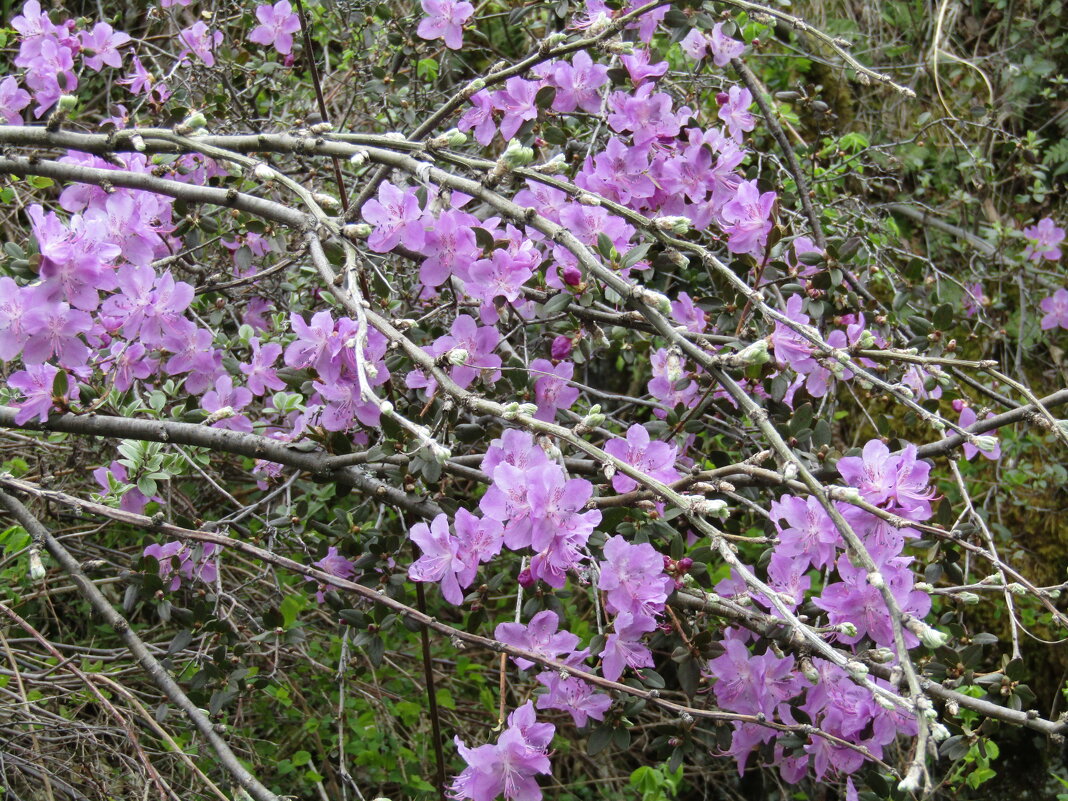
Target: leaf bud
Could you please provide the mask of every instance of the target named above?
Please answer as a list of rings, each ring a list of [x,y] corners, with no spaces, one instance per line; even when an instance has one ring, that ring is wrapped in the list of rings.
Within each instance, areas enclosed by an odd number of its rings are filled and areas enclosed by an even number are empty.
[[[873,587],[877,589],[881,589],[885,588],[886,584],[885,580],[881,573],[874,571],[867,575],[867,582]]]
[[[532,148],[524,146],[516,139],[511,139],[501,157],[502,162],[510,169],[524,166],[530,163],[534,160],[534,152]]]
[[[231,406],[225,406],[209,414],[202,422],[203,425],[210,426],[216,422],[233,417],[235,416],[236,412]]]
[[[355,224],[347,224],[342,227],[341,234],[351,241],[368,238],[374,229],[369,224],[363,223],[357,223]]]
[[[906,627],[919,638],[925,647],[933,650],[945,645],[949,639],[948,635],[933,628],[923,621],[916,618],[909,618],[906,623]]]
[[[39,581],[45,578],[46,572],[39,552],[35,547],[29,551],[29,576],[32,581]]]
[[[837,632],[847,637],[856,637],[858,634],[858,629],[854,623],[846,621],[837,625],[835,629]]]
[[[332,210],[336,210],[340,208],[340,203],[338,199],[328,194],[322,193],[312,193],[312,200],[317,204],[325,209]]]
[[[972,443],[980,452],[988,453],[993,452],[998,446],[997,437],[986,435],[974,437]]]
[[[189,115],[185,120],[182,125],[194,131],[205,128],[207,124],[206,118],[202,112],[197,111]]]
[[[452,348],[447,353],[448,362],[453,365],[457,366],[464,365],[468,359],[470,354],[466,349],[460,348]]]
[[[256,165],[254,169],[254,174],[257,179],[265,183],[273,183],[278,177],[278,175],[274,169],[267,165],[262,163]]]
[[[883,647],[869,650],[867,656],[872,661],[882,665],[890,662],[895,658],[894,652],[888,648]]]
[[[59,99],[57,105],[58,110],[64,113],[68,113],[74,110],[78,104],[78,99],[75,95],[67,94],[62,94]]]
[[[684,216],[663,216],[655,219],[654,223],[659,230],[679,235],[683,235],[689,232],[692,227],[692,220]]]
[[[733,356],[738,364],[746,366],[758,366],[769,362],[771,358],[769,351],[768,343],[766,339],[759,339],[744,348]]]
[[[601,411],[601,406],[597,404],[592,405],[583,419],[581,425],[589,428],[593,428],[600,425],[605,421],[606,417]]]
[[[860,662],[855,660],[850,660],[845,664],[845,669],[855,680],[861,680],[867,677],[869,673],[869,670],[867,666]]]
[[[978,605],[980,601],[980,597],[976,594],[971,592],[962,592],[957,594],[957,598],[966,605]]]
[[[861,332],[857,344],[861,349],[870,349],[874,347],[876,343],[874,335],[871,331],[866,329]]]

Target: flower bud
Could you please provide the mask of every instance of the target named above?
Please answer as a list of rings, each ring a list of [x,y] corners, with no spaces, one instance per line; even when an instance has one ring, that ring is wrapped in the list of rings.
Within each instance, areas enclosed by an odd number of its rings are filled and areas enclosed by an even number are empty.
[[[36,582],[44,579],[46,572],[39,552],[35,547],[29,551],[29,575],[31,580]]]
[[[551,349],[551,357],[555,360],[560,360],[565,359],[572,353],[573,343],[571,338],[563,335],[559,335],[552,340]]]
[[[530,568],[524,568],[519,574],[517,580],[520,586],[525,589],[531,589],[536,583],[536,581],[532,575]]]
[[[725,105],[729,101],[729,97],[728,93],[724,92],[718,92],[715,97],[716,103],[721,106]]]
[[[562,268],[561,273],[562,278],[565,284],[572,287],[577,287],[582,281],[582,275],[578,267],[573,265],[567,265]]]

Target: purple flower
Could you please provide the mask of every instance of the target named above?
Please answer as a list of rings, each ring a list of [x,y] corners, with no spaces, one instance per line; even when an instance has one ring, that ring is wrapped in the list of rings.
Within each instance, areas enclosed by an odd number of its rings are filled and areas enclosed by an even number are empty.
[[[205,543],[193,549],[178,540],[163,545],[155,544],[146,547],[143,552],[144,556],[154,557],[159,563],[159,574],[162,579],[174,575],[167,590],[173,592],[181,586],[182,578],[189,580],[197,579],[206,583],[214,582],[218,577],[217,562],[209,560],[211,556],[220,550],[220,546],[212,543]],[[179,563],[176,571],[174,562],[176,558]]]
[[[168,375],[190,373],[185,382],[184,387],[190,394],[201,394],[210,388],[221,368],[221,352],[214,347],[214,337],[210,330],[197,328],[190,323],[184,326],[178,326],[165,336],[161,344],[163,349],[174,354],[163,366]]]
[[[530,370],[535,379],[535,400],[537,407],[535,419],[550,422],[554,420],[558,409],[569,409],[579,397],[579,390],[565,383],[572,378],[574,371],[574,364],[567,361],[561,362],[555,366],[545,359],[535,359],[530,364]]]
[[[604,450],[611,455],[629,464],[647,475],[664,483],[669,483],[678,479],[680,475],[674,467],[678,449],[672,444],[659,441],[651,442],[648,430],[640,424],[634,424],[628,429],[626,439],[613,439],[605,443]],[[633,478],[618,472],[612,478],[612,486],[619,493],[629,492],[637,488],[638,484]]]
[[[325,556],[319,560],[311,563],[315,567],[324,572],[345,580],[351,579],[356,573],[354,564],[339,553],[336,546],[330,546]],[[328,584],[320,584],[316,594],[316,601],[321,604],[325,601],[324,592]],[[305,580],[316,581],[313,577],[307,576]]]
[[[504,113],[500,126],[501,135],[506,141],[514,138],[519,129],[525,121],[534,120],[538,115],[538,109],[535,102],[536,95],[542,84],[536,81],[530,81],[517,77],[511,77],[505,83],[504,88],[493,95],[493,105]]]
[[[604,561],[600,563],[600,576],[597,587],[607,592],[606,607],[610,612],[626,612],[638,617],[652,617],[662,612],[666,601],[674,588],[673,580],[664,573],[664,558],[650,543],[630,544],[619,534],[608,539],[603,549]]]
[[[608,66],[595,64],[586,51],[580,51],[573,57],[571,65],[565,62],[556,63],[551,73],[551,80],[557,91],[552,105],[554,110],[564,113],[571,112],[578,108],[593,114],[599,113],[602,102],[599,89],[607,83]]]
[[[300,30],[300,22],[298,17],[293,11],[289,0],[280,0],[273,5],[266,4],[258,6],[256,10],[256,16],[260,24],[256,27],[248,37],[250,41],[265,46],[273,46],[281,55],[287,55],[292,52],[293,42],[293,34]]]
[[[135,95],[143,94],[151,90],[155,81],[153,74],[144,66],[138,57],[135,54],[132,59],[132,65],[131,72],[123,78],[116,81],[118,84],[127,86],[129,91]]]
[[[232,377],[224,374],[216,379],[213,389],[204,394],[201,400],[201,407],[207,412],[215,412],[228,407],[235,412],[245,407],[252,401],[253,395],[249,390],[243,387],[234,387]],[[241,414],[236,414],[213,422],[212,427],[252,433],[252,424],[248,417]]]
[[[550,349],[551,358],[556,361],[564,360],[571,354],[573,346],[573,340],[569,337],[562,335],[558,335],[552,341]]]
[[[818,366],[812,355],[812,345],[802,335],[786,324],[776,321],[770,339],[770,343],[779,367],[789,368],[801,374],[809,373]],[[801,325],[808,326],[810,318],[802,312],[803,298],[799,295],[791,295],[787,301],[785,316],[790,320]]]
[[[421,557],[409,567],[408,575],[412,580],[422,582],[440,582],[442,595],[450,604],[459,605],[463,600],[463,593],[458,577],[468,569],[468,564],[464,557],[460,555],[461,540],[450,532],[448,520],[446,514],[439,514],[430,524],[418,523],[411,528],[409,535],[422,552]]]
[[[819,598],[813,599],[814,605],[828,612],[829,621],[833,625],[849,622],[856,626],[856,636],[838,635],[843,642],[854,645],[867,635],[879,646],[893,647],[894,641],[891,617],[879,589],[869,583],[866,568],[853,566],[845,554],[838,558],[837,567],[841,582],[827,584]],[[913,589],[913,577],[907,566],[912,557],[892,557],[885,560],[879,568],[884,581],[901,610],[922,619],[931,610],[931,597],[926,593]],[[917,636],[906,630],[904,634],[907,647],[912,648],[919,644]]]
[[[1041,310],[1045,313],[1041,321],[1041,329],[1046,330],[1056,327],[1068,329],[1068,290],[1063,288],[1057,290],[1053,295],[1042,300],[1039,305]]]
[[[1061,257],[1061,251],[1059,245],[1065,240],[1065,230],[1055,225],[1052,218],[1046,217],[1039,221],[1037,225],[1025,228],[1023,232],[1025,237],[1030,241],[1024,251],[1023,256],[1035,262],[1039,262],[1044,259],[1057,262]]]
[[[990,303],[989,299],[985,296],[982,284],[978,281],[964,285],[964,293],[962,299],[962,304],[965,315],[969,317],[973,317],[986,305]]]
[[[992,450],[988,451],[981,451],[974,445],[966,441],[963,445],[963,452],[966,460],[970,460],[974,458],[977,453],[981,453],[986,459],[994,461],[1000,459],[1001,453],[1000,444],[996,444]],[[959,426],[966,428],[972,426],[977,420],[977,416],[974,410],[969,406],[963,406],[960,411]],[[989,418],[994,416],[991,412],[985,417]]]
[[[421,251],[425,258],[420,267],[420,282],[429,287],[436,287],[446,282],[450,275],[463,269],[469,264],[477,260],[480,251],[471,224],[478,221],[467,213],[451,209],[445,211],[435,220],[431,229],[426,231]]]
[[[651,198],[656,191],[656,186],[650,177],[649,146],[629,146],[617,137],[609,137],[603,151],[589,159],[577,179],[583,187],[622,204],[629,204],[636,199]],[[582,206],[577,204],[575,212],[581,213]]]
[[[499,623],[495,629],[494,638],[502,643],[529,651],[546,659],[557,660],[563,655],[572,654],[580,638],[567,630],[559,631],[559,616],[551,610],[544,610],[533,616],[528,624],[512,623]],[[517,666],[524,671],[536,664],[526,658],[512,657]]]
[[[501,438],[492,440],[481,463],[481,469],[492,478],[495,477],[497,467],[501,464],[507,464],[522,470],[548,463],[549,460],[543,449],[536,444],[531,433],[517,429],[508,429],[503,432]]]
[[[650,361],[653,377],[647,384],[648,391],[655,398],[671,408],[681,404],[689,408],[697,403],[698,388],[696,382],[691,380],[682,389],[678,388],[685,374],[683,362],[676,352],[661,348],[652,354]],[[661,419],[668,415],[664,409],[656,409],[654,414]]]
[[[87,311],[94,311],[99,303],[99,291],[114,288],[114,278],[111,263],[122,252],[118,246],[107,241],[107,231],[98,223],[78,215],[71,216],[69,228],[62,223],[54,212],[45,213],[41,206],[34,204],[28,210],[31,227],[40,249],[41,261],[39,272],[48,299],[63,299],[75,308]]]
[[[628,73],[632,83],[636,88],[640,86],[648,79],[661,77],[667,72],[668,64],[665,60],[654,64],[650,64],[650,52],[646,49],[634,49],[633,54],[621,56],[621,60]]]
[[[210,33],[208,26],[204,21],[198,21],[193,25],[180,31],[179,38],[187,49],[180,54],[180,58],[191,52],[197,55],[206,66],[211,67],[215,64],[214,51],[222,42],[224,37],[221,31]]]
[[[23,361],[28,365],[42,363],[56,356],[62,366],[72,368],[84,365],[90,351],[78,335],[89,333],[93,328],[93,321],[89,314],[69,307],[67,302],[40,304],[23,314],[22,323],[27,335],[23,348]]]
[[[494,745],[487,744],[469,750],[457,736],[454,743],[467,766],[454,780],[450,788],[450,799],[479,801],[494,801],[503,794],[505,800],[524,801],[542,801],[542,792],[534,776],[551,773],[551,766],[546,753],[555,731],[554,724],[537,723],[533,703],[529,701],[508,716],[508,726]]]
[[[129,483],[127,468],[120,461],[113,461],[108,467],[102,466],[93,470],[93,477],[104,491],[100,496],[107,497],[111,492],[111,481],[108,476],[109,472],[115,481],[125,484]],[[162,504],[162,499],[158,497],[148,498],[134,485],[130,485],[122,495],[119,501],[119,509],[137,514],[143,514],[145,508],[151,500]]]
[[[158,360],[148,357],[146,347],[140,342],[127,343],[120,340],[114,340],[111,345],[109,351],[109,358],[101,364],[101,368],[109,375],[114,383],[114,388],[123,393],[132,386],[135,379],[146,379],[158,369]]]
[[[9,76],[0,81],[0,115],[7,125],[23,125],[23,118],[21,112],[30,102],[30,94],[19,87],[17,79],[13,76]]]
[[[724,67],[733,59],[741,56],[745,48],[745,44],[723,33],[724,23],[720,22],[713,26],[712,33],[708,35],[708,43],[716,66]]]
[[[275,343],[269,343],[261,346],[259,338],[254,336],[249,342],[252,349],[252,358],[248,364],[240,364],[239,368],[246,377],[247,384],[252,393],[257,396],[264,395],[269,388],[278,391],[285,389],[285,383],[278,377],[273,365],[282,354],[282,347]]]
[[[695,304],[687,292],[680,292],[676,301],[671,302],[671,309],[672,317],[690,331],[694,333],[702,333],[707,327],[707,313]]]
[[[747,253],[754,256],[760,256],[766,244],[767,236],[773,225],[771,217],[777,196],[775,192],[760,193],[756,180],[742,181],[738,186],[735,196],[723,206],[722,213],[724,231],[729,235],[727,247],[731,253]]]
[[[604,677],[612,681],[618,680],[627,666],[633,668],[650,667],[654,664],[651,652],[641,641],[644,634],[653,631],[656,627],[655,619],[645,615],[636,616],[624,610],[614,619],[614,632],[607,636],[604,648],[600,655],[602,659],[601,671]]]
[[[872,440],[865,444],[861,457],[842,457],[836,466],[844,481],[858,489],[865,500],[876,505],[889,503],[895,511],[913,520],[924,520],[929,518],[932,512],[929,502],[935,493],[928,485],[930,465],[916,459],[917,448],[910,444],[899,453],[891,455],[887,446],[879,440]]]
[[[472,297],[481,299],[480,315],[483,322],[490,324],[497,322],[499,315],[497,308],[498,302],[513,303],[518,300],[523,286],[533,275],[531,267],[515,257],[507,249],[498,249],[493,251],[490,258],[483,258],[473,263],[470,267],[466,291]]]
[[[742,133],[755,130],[756,120],[748,110],[753,101],[752,95],[748,89],[732,86],[727,93],[727,100],[719,109],[718,116],[725,124],[732,138],[737,142],[742,142]]]
[[[429,40],[442,39],[447,47],[454,50],[462,49],[463,43],[463,26],[474,13],[474,6],[463,0],[421,0],[422,11],[427,15],[418,26],[417,33],[421,38]]]
[[[603,720],[605,714],[612,704],[612,699],[605,693],[596,691],[588,682],[553,671],[546,671],[537,675],[536,680],[547,688],[548,692],[538,696],[536,704],[538,709],[555,709],[567,711],[571,716],[576,726],[581,728],[587,725],[589,719]]]
[[[459,584],[465,588],[473,583],[480,563],[487,563],[500,553],[504,541],[503,526],[499,521],[489,517],[478,518],[465,509],[459,508],[454,519],[454,527],[460,542],[459,551],[466,563],[466,567],[458,576]]]
[[[836,548],[842,545],[837,529],[827,513],[815,497],[800,498],[784,495],[770,506],[771,519],[779,533],[779,543],[774,552],[795,560],[807,568],[808,564],[820,568],[832,565],[836,556]]]
[[[39,290],[32,288],[18,286],[13,279],[3,275],[0,279],[0,361],[11,361],[20,353],[28,335],[24,323],[26,314],[43,302],[39,297]]]
[[[343,366],[342,351],[346,342],[356,333],[356,325],[348,318],[340,318],[336,325],[329,311],[321,311],[313,315],[310,323],[306,323],[301,315],[294,313],[290,315],[291,325],[298,338],[287,346],[284,355],[284,361],[287,366],[298,368],[312,367],[324,380],[333,381],[339,377]]]
[[[91,32],[83,31],[79,33],[79,39],[82,47],[81,54],[86,65],[95,72],[99,72],[105,65],[114,68],[122,68],[122,56],[118,49],[131,40],[129,35],[120,31],[115,31],[109,24],[102,22],[97,22]]]
[[[497,129],[493,116],[495,108],[492,94],[487,90],[483,89],[471,96],[470,101],[471,105],[461,116],[457,123],[458,130],[465,132],[473,129],[476,142],[486,147],[492,141]]]
[[[689,108],[683,107],[676,113],[672,111],[672,98],[664,93],[653,93],[653,83],[645,83],[632,93],[621,91],[613,93],[608,100],[611,112],[608,117],[609,126],[617,132],[632,131],[635,145],[640,145],[658,139],[670,139],[678,136],[682,123],[690,117],[692,112]]]
[[[12,373],[7,382],[8,386],[19,390],[24,399],[15,404],[18,409],[14,421],[20,425],[35,417],[41,422],[45,422],[56,401],[61,401],[65,407],[70,400],[76,400],[79,395],[78,387],[70,381],[66,396],[57,397],[54,393],[55,379],[60,371],[50,364],[28,365],[25,370]]]
[[[367,222],[376,227],[368,240],[368,247],[375,252],[383,253],[393,250],[399,243],[413,250],[418,250],[422,247],[424,239],[424,230],[421,222],[422,214],[417,197],[413,189],[402,189],[387,181],[380,186],[377,198],[369,199],[362,208],[361,213]]]

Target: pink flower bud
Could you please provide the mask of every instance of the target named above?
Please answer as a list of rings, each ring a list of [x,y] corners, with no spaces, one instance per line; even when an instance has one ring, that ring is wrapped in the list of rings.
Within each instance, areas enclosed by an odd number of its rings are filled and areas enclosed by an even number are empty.
[[[573,287],[577,286],[581,283],[582,277],[580,270],[575,266],[569,265],[562,268],[562,277],[565,284]]]
[[[552,340],[551,349],[551,356],[553,360],[558,361],[565,359],[571,354],[573,345],[572,341],[568,336],[559,335]]]
[[[519,585],[525,589],[531,589],[536,583],[536,582],[529,568],[524,568],[520,573],[517,580],[518,580]]]
[[[719,92],[716,96],[716,101],[719,106],[725,105],[729,100],[729,95],[725,92]]]

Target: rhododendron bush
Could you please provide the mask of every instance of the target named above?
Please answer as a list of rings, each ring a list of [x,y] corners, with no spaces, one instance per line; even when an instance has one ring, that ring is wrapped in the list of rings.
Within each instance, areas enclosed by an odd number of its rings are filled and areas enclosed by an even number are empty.
[[[966,230],[899,194],[888,144],[818,132],[818,88],[788,85],[760,60],[788,45],[815,48],[854,92],[883,102],[921,103],[913,89],[864,64],[848,43],[780,10],[742,2],[533,4],[164,1],[137,14],[109,2],[85,17],[28,0],[8,18],[0,99],[5,247],[0,270],[0,505],[3,509],[0,616],[0,785],[21,798],[585,798],[895,798],[974,790],[996,774],[999,743],[1029,738],[1033,754],[1055,753],[1068,730],[1054,679],[1028,684],[1068,632],[1063,551],[1054,578],[1034,573],[1008,507],[1019,464],[1042,464],[1055,494],[1067,441],[1062,334],[1068,323],[1062,207]],[[848,171],[881,170],[882,201]],[[1027,513],[1057,520],[1064,495]],[[951,271],[939,260],[961,243],[968,254]]]

